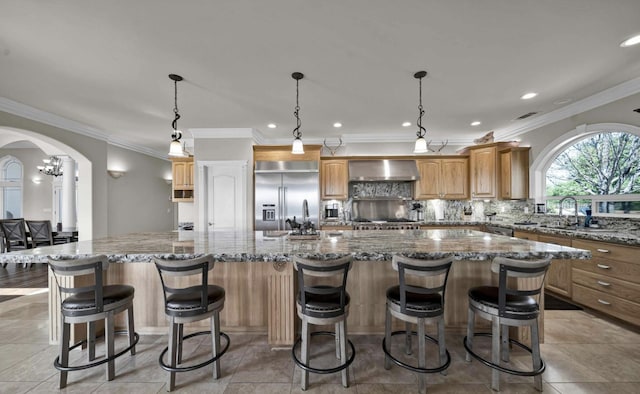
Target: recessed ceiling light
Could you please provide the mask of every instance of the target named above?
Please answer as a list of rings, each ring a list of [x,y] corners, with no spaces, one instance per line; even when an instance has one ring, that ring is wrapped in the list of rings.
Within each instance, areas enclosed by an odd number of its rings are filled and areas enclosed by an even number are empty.
[[[411,122],[403,122],[402,125],[403,127],[407,127],[411,126]]]
[[[342,123],[338,122],[335,122],[333,125],[334,128],[338,128],[342,127]]]
[[[521,99],[525,100],[533,98],[537,96],[537,93],[532,92],[528,92],[530,93],[527,93],[522,96],[521,95]]]
[[[481,125],[481,122],[479,121],[474,121],[469,125],[473,126],[477,126]]]
[[[629,47],[640,43],[640,34],[638,34],[634,36],[627,39],[620,44],[620,47]]]
[[[270,123],[266,126],[269,128],[273,129],[277,127],[277,125],[273,123]]]

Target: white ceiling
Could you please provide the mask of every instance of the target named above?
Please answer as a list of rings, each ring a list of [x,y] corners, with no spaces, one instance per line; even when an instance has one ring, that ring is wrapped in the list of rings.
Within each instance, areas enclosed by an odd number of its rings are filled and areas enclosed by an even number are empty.
[[[300,82],[300,100],[303,140],[309,142],[340,138],[410,141],[415,138],[419,84],[412,74],[422,69],[430,73],[423,81],[424,126],[429,130],[427,139],[469,142],[490,130],[504,134],[523,125],[514,118],[534,110],[542,116],[563,107],[555,102],[570,99],[569,105],[612,87],[640,77],[640,46],[619,48],[620,41],[640,32],[640,0],[347,0],[230,0],[226,1],[110,0],[62,1],[0,0],[0,97],[78,122],[115,140],[165,154],[170,139],[173,110],[173,82],[166,76],[173,72],[186,78],[178,84],[179,128],[256,128],[272,143],[289,143],[294,125],[295,83],[290,74],[296,70],[306,75]],[[518,98],[528,91],[538,92],[539,96],[526,102]],[[336,120],[343,123],[341,130],[331,127]],[[483,122],[478,128],[469,126],[475,119]],[[400,126],[405,120],[415,124],[408,128]],[[271,122],[278,124],[276,130],[265,127]]]

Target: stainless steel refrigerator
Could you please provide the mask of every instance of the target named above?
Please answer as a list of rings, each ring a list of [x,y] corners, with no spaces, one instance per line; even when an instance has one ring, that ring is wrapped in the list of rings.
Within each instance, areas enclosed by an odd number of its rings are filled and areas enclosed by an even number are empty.
[[[294,218],[300,224],[303,220],[303,201],[307,199],[309,215],[308,219],[318,228],[319,208],[319,172],[318,161],[257,161],[255,165],[255,231],[278,230],[290,230],[285,220]]]

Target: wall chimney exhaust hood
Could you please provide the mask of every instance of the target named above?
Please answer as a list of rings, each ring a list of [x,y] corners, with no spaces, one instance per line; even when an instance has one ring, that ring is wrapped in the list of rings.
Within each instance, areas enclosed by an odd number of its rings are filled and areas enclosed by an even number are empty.
[[[416,165],[415,160],[401,160],[396,159],[392,160],[349,160],[349,181],[415,181],[420,179],[419,173]]]

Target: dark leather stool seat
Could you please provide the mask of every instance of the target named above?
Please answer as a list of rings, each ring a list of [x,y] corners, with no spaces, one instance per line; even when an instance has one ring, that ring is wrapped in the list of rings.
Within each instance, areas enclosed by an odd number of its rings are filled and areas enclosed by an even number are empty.
[[[134,332],[133,301],[135,291],[133,287],[128,285],[103,285],[103,272],[108,269],[109,262],[107,256],[101,255],[93,257],[73,259],[49,259],[49,266],[57,283],[61,298],[63,293],[70,294],[61,304],[61,324],[60,353],[54,362],[54,366],[60,371],[59,387],[63,390],[67,385],[67,378],[68,372],[81,370],[107,363],[107,380],[113,380],[115,376],[115,359],[128,352],[135,356],[135,346],[139,339],[138,334]],[[125,349],[115,354],[114,344],[115,326],[115,314],[128,310],[127,321],[127,333],[130,345]],[[96,336],[95,321],[105,320],[105,358],[95,362],[95,348]],[[87,342],[89,364],[69,366],[69,351]],[[71,329],[70,325],[76,323],[88,323],[87,341],[83,341],[71,346],[69,342]],[[77,287],[69,287],[63,286],[60,277],[73,277],[93,274],[94,284],[89,286]]]
[[[385,337],[382,342],[382,347],[385,354],[385,369],[390,369],[392,362],[403,368],[419,373],[419,389],[421,393],[426,392],[426,383],[425,374],[439,372],[445,375],[451,361],[450,355],[446,348],[444,330],[444,297],[449,271],[453,261],[452,258],[448,258],[433,260],[418,259],[395,255],[392,261],[392,266],[394,270],[398,271],[399,285],[393,286],[387,289],[386,298]],[[405,351],[408,356],[412,353],[411,345],[412,335],[416,335],[418,340],[418,366],[412,365],[402,361],[393,352],[391,340],[394,335],[405,335]],[[426,340],[437,343],[439,351],[439,365],[434,368],[426,368]],[[409,277],[428,277],[432,279],[433,287],[410,284]],[[425,333],[425,325],[431,323],[438,324],[438,340]],[[405,322],[405,330],[391,332],[392,316]],[[410,328],[414,323],[418,327],[416,332]]]
[[[299,290],[297,298],[297,313],[302,322],[302,329],[301,338],[294,343],[292,350],[292,357],[297,366],[302,369],[301,386],[303,391],[308,388],[309,372],[325,374],[341,372],[343,387],[349,387],[349,373],[348,368],[355,358],[355,349],[351,341],[347,339],[346,321],[349,310],[350,297],[346,290],[347,273],[351,269],[352,261],[350,256],[329,260],[312,260],[297,256],[293,258],[294,266],[298,273],[298,282]],[[317,335],[331,335],[335,337],[336,347],[336,357],[341,362],[338,366],[327,368],[314,368],[309,365],[310,338]],[[327,325],[331,324],[335,326],[335,332],[329,332],[321,331],[310,333],[308,324],[321,325]],[[296,355],[296,347],[300,347],[300,359]],[[350,355],[347,359],[347,343],[350,348]],[[336,280],[340,283],[336,284],[330,280]],[[331,282],[331,284],[319,283],[317,282]]]
[[[498,274],[499,286],[482,286],[471,288],[468,292],[469,306],[467,334],[463,341],[466,352],[466,360],[469,361],[473,358],[492,368],[492,390],[499,391],[500,384],[500,372],[523,376],[534,376],[534,385],[537,390],[542,391],[542,380],[541,375],[546,367],[540,356],[538,325],[538,318],[540,311],[538,300],[541,294],[545,275],[550,263],[550,259],[534,260],[519,260],[496,257],[492,263],[491,268],[493,272]],[[528,371],[518,370],[505,366],[509,361],[509,344],[514,344],[532,354],[532,369]],[[531,348],[509,337],[509,326],[529,326],[531,331]],[[473,341],[475,336],[488,336],[492,339],[491,360],[476,353],[473,349]],[[492,333],[475,333],[475,314],[492,322]],[[509,278],[516,278],[522,283],[519,288],[510,288],[509,283]]]
[[[213,255],[209,254],[201,257],[187,260],[177,260],[155,259],[155,263],[162,283],[165,308],[165,314],[170,318],[169,345],[161,353],[159,357],[159,363],[162,368],[169,372],[167,391],[172,391],[175,387],[175,381],[176,373],[191,371],[213,364],[213,378],[217,379],[221,376],[219,360],[229,347],[230,341],[228,335],[220,330],[220,318],[219,313],[223,309],[225,300],[225,289],[219,286],[209,284],[208,273],[214,266]],[[200,363],[189,365],[183,365],[182,349],[184,340],[201,335],[212,335],[212,358]],[[200,331],[184,336],[184,324],[206,319],[211,318],[211,329],[207,331]],[[225,338],[225,347],[221,348],[220,337]],[[191,277],[191,281],[185,286],[185,277]],[[167,363],[163,360],[166,353],[170,356]],[[193,285],[194,280],[197,284]]]

